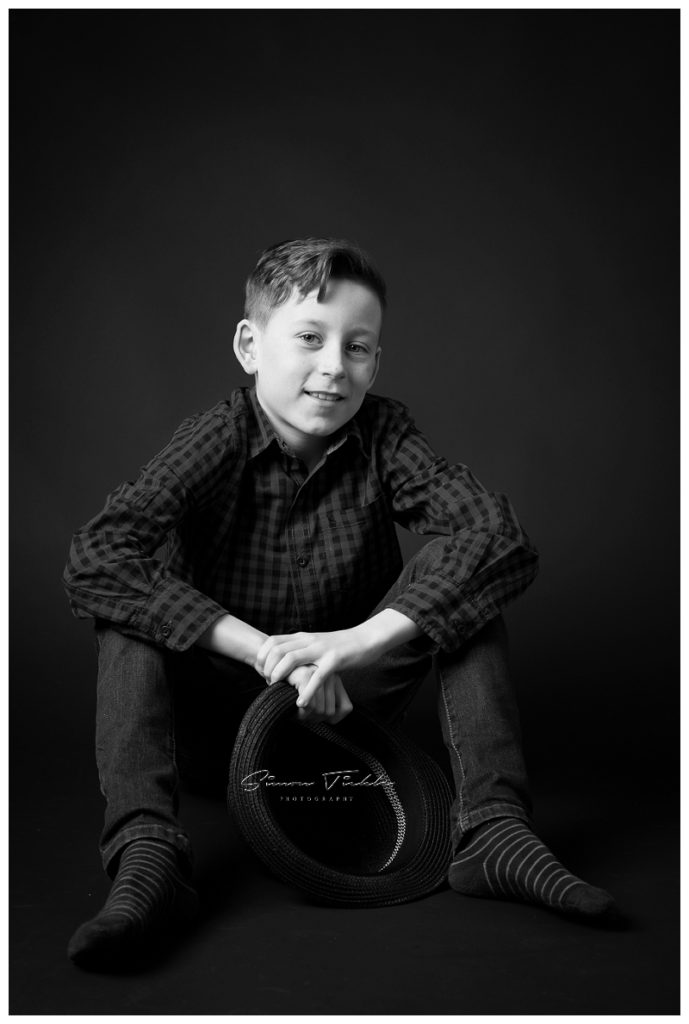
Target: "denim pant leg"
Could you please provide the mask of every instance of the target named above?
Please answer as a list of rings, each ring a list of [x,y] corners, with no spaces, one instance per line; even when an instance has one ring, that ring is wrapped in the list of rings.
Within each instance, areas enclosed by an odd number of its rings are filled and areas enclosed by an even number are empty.
[[[502,617],[497,617],[484,626],[456,651],[449,653],[439,651],[434,659],[438,685],[437,704],[444,741],[450,757],[456,795],[452,807],[452,847],[455,852],[464,834],[481,823],[492,818],[510,816],[530,822],[531,806],[527,775],[523,757],[518,707],[508,664],[507,631]]]
[[[137,838],[157,838],[166,840],[180,851],[187,866],[191,867],[191,848],[188,836],[178,821],[178,776],[175,758],[174,711],[172,688],[163,649],[123,634],[101,622],[96,629],[98,664],[96,730],[96,755],[101,791],[106,801],[105,821],[100,840],[100,849],[104,867],[111,878],[116,873],[118,856],[125,844]]]
[[[437,704],[443,737],[449,755],[456,795],[452,808],[452,843],[455,850],[467,831],[489,818],[512,816],[528,821],[531,809],[527,778],[522,752],[518,709],[507,661],[507,634],[503,620],[498,616],[452,653],[437,651],[437,645],[425,636],[399,646],[372,665],[342,673],[343,682],[354,704],[362,705],[380,720],[390,722],[399,720],[433,664],[438,688]],[[425,545],[407,564],[400,576],[372,614],[382,610],[421,573],[432,565],[442,540],[434,540]]]
[[[185,789],[224,799],[227,792],[229,766],[239,726],[246,711],[252,702],[266,687],[266,681],[250,667],[233,659],[209,653],[196,647],[173,659],[171,674],[174,682],[176,759],[181,781]]]

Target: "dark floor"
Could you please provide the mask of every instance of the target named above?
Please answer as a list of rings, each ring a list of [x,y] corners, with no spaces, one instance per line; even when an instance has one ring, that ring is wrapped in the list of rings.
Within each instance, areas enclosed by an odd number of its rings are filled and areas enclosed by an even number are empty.
[[[448,889],[413,904],[378,910],[325,909],[309,905],[299,894],[266,875],[235,833],[221,801],[185,796],[183,816],[195,842],[197,885],[206,910],[201,924],[166,960],[138,974],[108,976],[83,973],[67,960],[64,947],[75,926],[98,911],[109,889],[95,849],[102,809],[94,771],[87,756],[81,768],[72,760],[46,766],[51,788],[24,785],[12,812],[10,1013],[17,1014],[146,1014],[150,1013],[511,1014],[667,1014],[679,1012],[677,843],[672,804],[651,823],[638,792],[621,804],[616,781],[608,779],[606,791],[583,782],[574,794],[551,796],[541,790],[537,818],[540,832],[573,871],[613,892],[629,919],[626,926],[604,931],[572,922],[537,908],[461,897]]]

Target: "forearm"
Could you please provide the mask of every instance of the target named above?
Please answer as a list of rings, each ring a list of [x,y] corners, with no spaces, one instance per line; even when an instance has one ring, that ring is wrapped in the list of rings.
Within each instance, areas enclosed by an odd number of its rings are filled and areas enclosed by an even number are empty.
[[[403,613],[391,608],[386,608],[357,626],[355,630],[362,639],[365,647],[375,653],[375,657],[380,657],[388,651],[404,643],[408,642],[421,636],[424,632],[413,620]]]
[[[357,626],[332,632],[286,634],[267,638],[259,650],[256,665],[258,671],[271,683],[288,677],[299,666],[313,665],[315,669],[297,704],[306,704],[327,679],[345,669],[361,667],[375,662],[389,650],[423,635],[423,630],[409,617],[394,609],[387,608]]]
[[[256,668],[256,657],[260,648],[266,639],[268,635],[230,614],[225,614],[216,620],[211,627],[202,634],[197,642],[198,646],[229,658],[231,658]]]
[[[267,638],[266,634],[229,613],[219,618],[202,634],[197,642],[202,648],[257,668],[257,655]],[[385,609],[354,628],[357,640],[365,650],[377,657],[399,645],[422,635],[421,629],[407,616],[393,609]]]

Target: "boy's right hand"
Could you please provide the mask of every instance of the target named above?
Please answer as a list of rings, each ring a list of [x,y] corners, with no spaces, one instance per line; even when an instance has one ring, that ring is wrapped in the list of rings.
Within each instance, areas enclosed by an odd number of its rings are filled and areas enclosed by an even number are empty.
[[[300,720],[313,722],[324,721],[332,725],[337,724],[353,710],[353,705],[338,674],[334,673],[325,679],[322,685],[318,687],[311,697],[307,707],[297,709]],[[305,690],[312,676],[316,669],[316,665],[304,665],[292,670],[286,681],[296,688],[299,696]]]

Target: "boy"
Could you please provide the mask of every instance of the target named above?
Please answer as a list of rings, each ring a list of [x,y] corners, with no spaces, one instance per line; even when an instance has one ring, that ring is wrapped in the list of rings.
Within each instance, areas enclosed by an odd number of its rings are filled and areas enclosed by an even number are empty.
[[[263,252],[247,283],[245,318],[237,325],[233,351],[256,385],[185,421],[134,483],[125,483],[110,496],[104,510],[75,535],[64,579],[75,615],[95,617],[99,661],[96,747],[100,781],[107,805],[100,849],[113,888],[100,915],[78,928],[67,951],[75,962],[92,967],[118,959],[196,911],[189,838],[177,818],[177,772],[199,764],[185,759],[183,731],[202,746],[206,769],[224,776],[231,748],[226,714],[238,715],[262,686],[284,678],[294,687],[299,714],[337,724],[358,703],[386,722],[400,717],[433,660],[438,680],[438,710],[455,782],[449,884],[462,894],[523,899],[571,915],[599,917],[612,911],[612,898],[569,874],[529,828],[530,805],[520,743],[518,715],[506,664],[506,637],[500,609],[529,585],[537,570],[537,554],[504,495],[487,493],[464,465],[450,466],[430,449],[402,403],[370,394],[381,359],[380,339],[386,298],[384,281],[364,253],[348,242],[312,238],[281,243]],[[394,524],[436,536],[403,568]],[[155,553],[167,541],[165,559]]]

